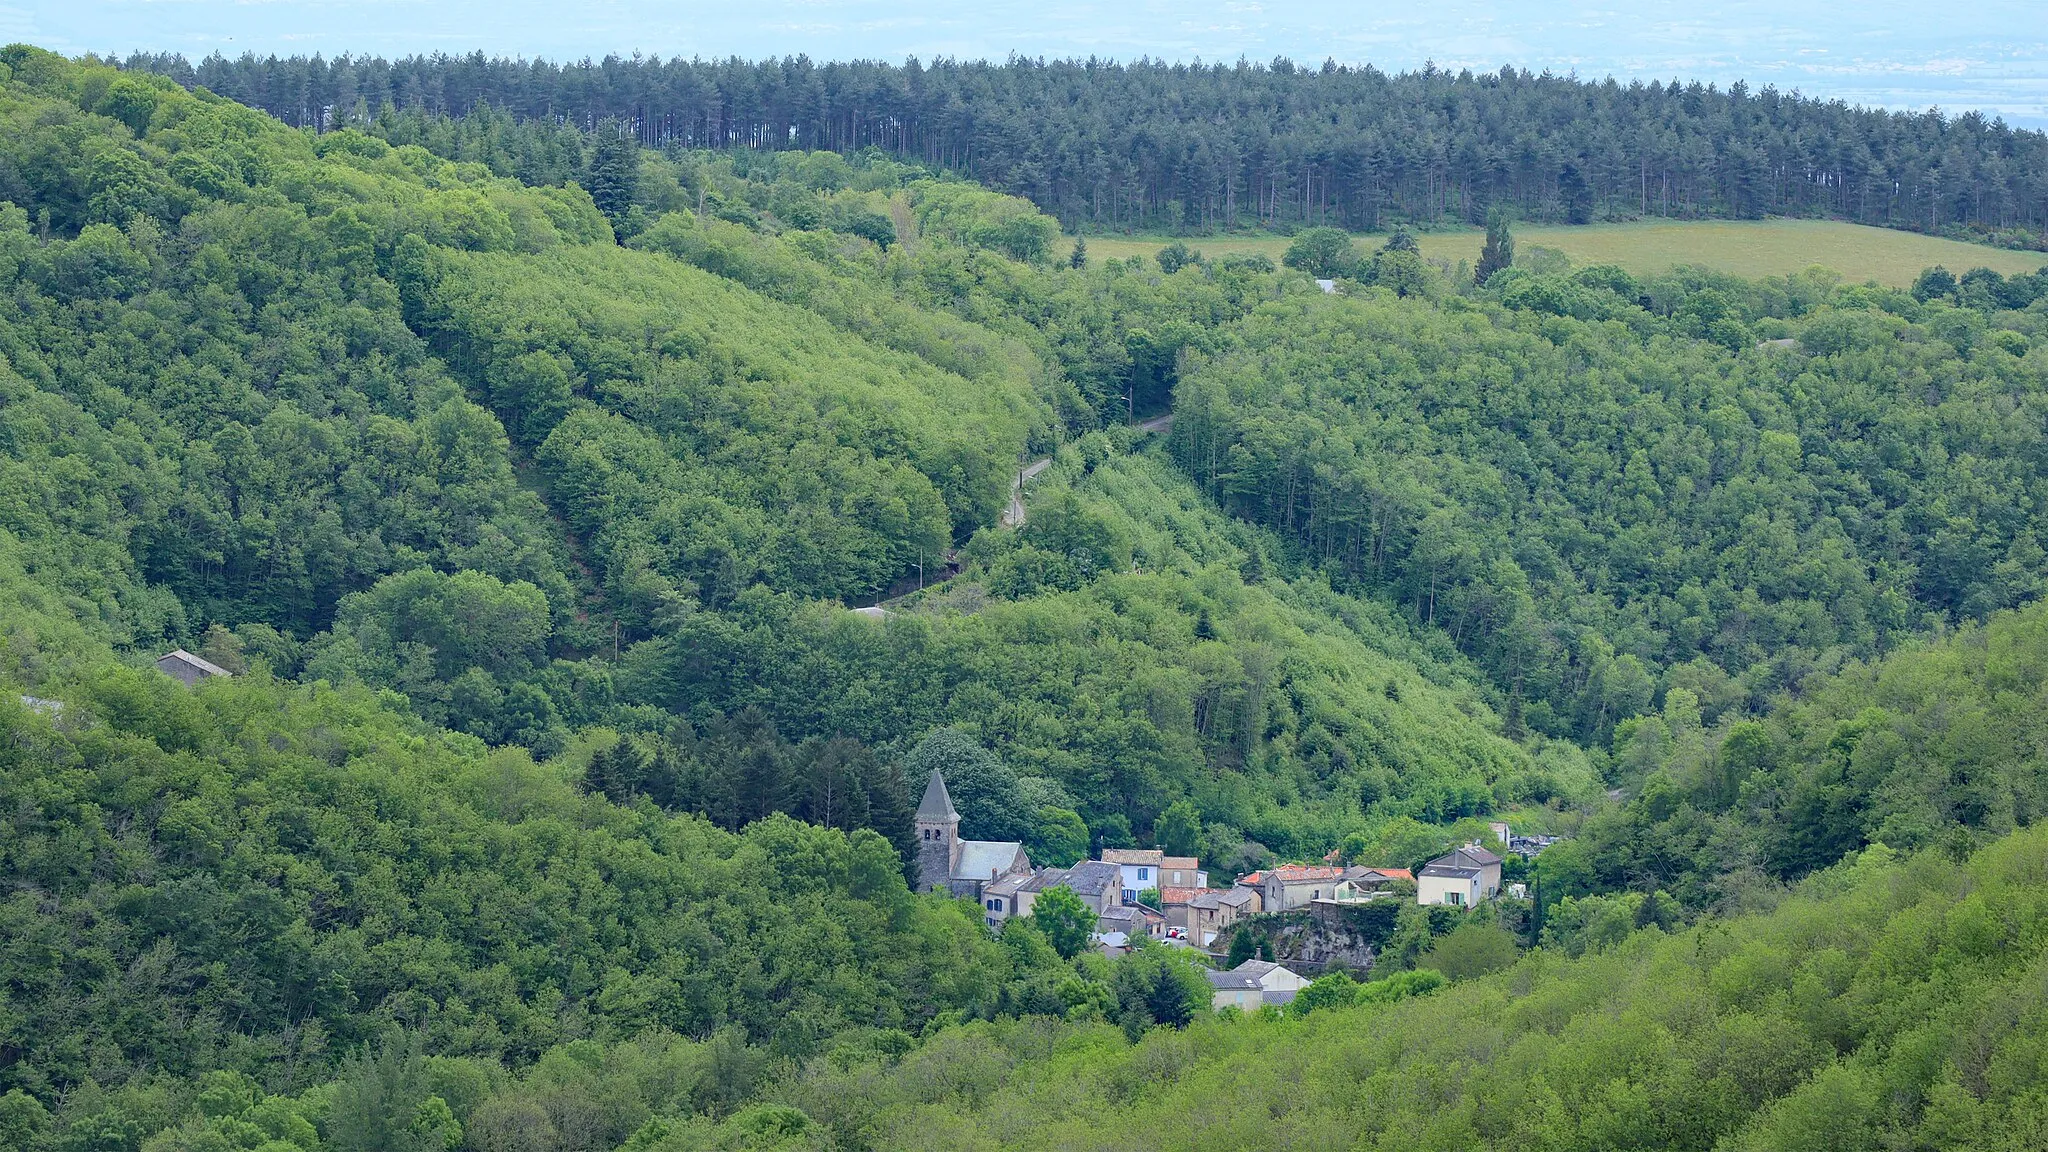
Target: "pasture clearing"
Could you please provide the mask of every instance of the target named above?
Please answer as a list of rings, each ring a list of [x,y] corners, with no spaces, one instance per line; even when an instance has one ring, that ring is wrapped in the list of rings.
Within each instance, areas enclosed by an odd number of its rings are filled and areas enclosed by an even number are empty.
[[[1565,253],[1574,267],[1612,263],[1640,275],[1653,275],[1687,263],[1750,278],[1789,275],[1816,264],[1837,271],[1850,283],[1869,281],[1905,287],[1925,268],[1938,264],[1958,273],[1982,265],[2007,275],[2029,272],[2048,263],[2048,254],[2013,251],[1919,234],[1835,221],[1774,219],[1761,221],[1656,221],[1588,226],[1525,226],[1514,229],[1518,255],[1526,257],[1533,247],[1551,248]],[[1272,235],[1228,235],[1185,239],[1189,246],[1212,258],[1228,254],[1260,252],[1279,262],[1291,240]],[[1476,263],[1484,233],[1474,230],[1417,234],[1424,255],[1452,263]],[[1091,236],[1086,241],[1091,259],[1149,256],[1172,238]],[[1386,236],[1379,234],[1358,237],[1363,251],[1374,251]]]

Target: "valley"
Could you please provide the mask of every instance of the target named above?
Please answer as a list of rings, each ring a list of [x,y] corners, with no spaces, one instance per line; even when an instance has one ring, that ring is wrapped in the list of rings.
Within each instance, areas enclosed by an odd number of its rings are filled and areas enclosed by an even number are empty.
[[[2038,135],[1942,120],[1977,191],[1937,228],[1786,177],[1716,185],[1674,169],[1664,210],[1627,223],[1568,223],[1631,192],[1595,170],[1572,117],[1537,135],[1570,161],[1513,193],[1350,168],[1356,198],[1428,228],[1311,228],[1314,179],[1264,203],[1265,233],[1195,234],[1286,166],[1258,157],[1222,199],[1116,200],[1116,189],[1187,191],[1186,174],[1103,174],[1095,199],[1030,178],[1034,140],[955,151],[955,128],[904,118],[895,145],[820,108],[775,111],[777,129],[706,141],[698,104],[658,133],[585,91],[574,115],[519,103],[579,69],[533,61],[520,97],[502,60],[369,62],[322,119],[268,106],[294,76],[311,93],[340,73],[330,60],[77,59],[17,44],[0,53],[0,953],[0,1148],[30,1152],[852,1152],[887,1148],[2026,1149],[2048,1128],[2041,883],[2048,860],[2048,259],[2023,247],[2042,225]],[[1172,124],[1142,81],[1200,105],[1231,73],[1024,62],[990,66],[953,115],[1016,124],[1058,74],[1091,140],[1114,109]],[[1624,98],[1576,80],[1244,68],[1242,87],[1386,117],[1343,93],[1381,80],[1426,125],[1449,92],[1482,108]],[[1817,121],[1854,129],[1919,189],[1921,157],[1859,110],[1671,85],[1627,96],[1689,130],[1734,107],[1765,156]],[[440,78],[401,104],[369,97],[396,74]],[[612,62],[620,92],[671,66],[636,60]],[[1774,217],[1761,197],[1863,221]],[[1342,947],[1289,943],[1316,916]]]

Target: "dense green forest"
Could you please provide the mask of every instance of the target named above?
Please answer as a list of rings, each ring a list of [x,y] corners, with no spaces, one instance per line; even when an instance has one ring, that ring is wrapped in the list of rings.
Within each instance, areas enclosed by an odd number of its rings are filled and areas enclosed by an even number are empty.
[[[1800,1148],[1830,1125],[1843,1146],[2017,1148],[2038,1145],[2042,749],[2048,277],[1931,269],[1910,292],[1843,284],[1824,270],[1756,284],[1686,270],[1649,280],[1511,250],[1501,216],[1480,275],[1316,229],[1281,263],[1170,247],[1151,260],[1098,260],[1060,240],[1053,199],[925,146],[702,150],[601,109],[550,122],[509,100],[414,96],[314,132],[156,74],[11,47],[0,61],[0,871],[0,1147],[52,1152],[1153,1146]],[[942,767],[972,836],[1021,839],[1041,864],[1132,845],[1199,854],[1217,877],[1321,855],[1412,868],[1498,820],[1571,837],[1511,871],[1533,894],[1469,912],[1382,901],[1361,922],[1377,963],[1325,975],[1286,1013],[1212,1015],[1200,964],[1178,949],[1095,955],[1084,914],[1056,899],[992,936],[974,906],[911,894],[912,800]],[[1501,101],[1604,89],[1436,76],[1372,80]],[[187,689],[148,666],[177,645],[237,673]],[[1673,116],[1727,115],[1726,95],[1658,90]],[[1243,72],[1254,87],[1365,82],[1276,69]],[[1059,70],[1021,63],[981,74],[1036,84]],[[1143,69],[1102,70],[1101,92],[1147,80]]]
[[[1582,223],[1609,217],[1823,215],[1932,232],[1956,226],[2037,243],[2048,222],[2048,137],[1975,114],[1889,113],[1763,88],[1585,80],[1529,71],[1384,73],[1369,66],[1045,60],[815,63],[804,57],[754,62],[612,57],[576,63],[471,56],[203,58],[134,54],[125,67],[160,72],[265,110],[294,125],[320,128],[371,119],[385,106],[463,117],[485,105],[516,118],[586,128],[610,119],[650,147],[857,150],[871,147],[1031,199],[1071,228],[1188,230],[1329,224],[1370,231],[1398,221],[1483,220],[1489,209],[1507,205],[1526,218]]]
[[[1932,619],[1976,618],[2041,594],[2043,404],[2048,404],[2040,314],[1928,307],[1905,293],[1841,287],[1822,273],[1758,285],[1687,273],[1645,286],[1615,269],[1592,268],[1556,277],[1512,271],[1489,279],[1484,295],[1425,309],[1388,296],[1270,303],[1241,327],[1237,343],[1186,372],[1176,391],[1175,457],[1228,509],[1281,530],[1341,580],[1383,591],[1450,634],[1514,699],[1531,729],[1599,740],[1671,685],[1692,691],[1713,719],[1851,656],[1871,656]]]

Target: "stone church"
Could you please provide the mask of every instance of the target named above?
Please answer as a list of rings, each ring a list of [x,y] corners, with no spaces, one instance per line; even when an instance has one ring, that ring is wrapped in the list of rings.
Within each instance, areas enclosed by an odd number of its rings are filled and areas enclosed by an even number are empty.
[[[960,816],[954,807],[941,773],[934,771],[915,816],[919,840],[919,891],[942,891],[956,897],[969,897],[981,903],[986,886],[1005,877],[1028,874],[1032,867],[1021,842],[963,840],[958,836]]]

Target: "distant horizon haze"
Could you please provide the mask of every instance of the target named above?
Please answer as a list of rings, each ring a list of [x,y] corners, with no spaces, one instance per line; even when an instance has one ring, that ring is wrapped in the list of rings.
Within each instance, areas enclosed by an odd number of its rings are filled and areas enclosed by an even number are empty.
[[[744,6],[621,0],[580,4],[470,0],[93,0],[0,2],[0,40],[31,43],[70,55],[173,51],[195,60],[210,54],[342,55],[484,54],[563,61],[633,55],[765,58],[804,54],[815,60],[1087,58],[1266,62],[1283,55],[1311,67],[1327,59],[1396,72],[1435,66],[1484,72],[1509,66],[1591,79],[1736,82],[1896,110],[1980,111],[2018,126],[2048,129],[2048,25],[2038,3],[2001,0],[1937,10],[1896,0],[1871,0],[1851,9],[1818,0],[1705,4],[1650,0],[1624,6],[1605,0],[1556,0],[1519,4],[1466,0],[1407,3],[1254,0],[988,1],[971,7],[928,0],[764,0]]]

